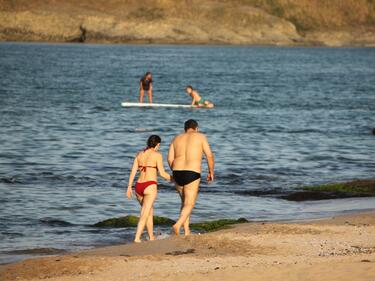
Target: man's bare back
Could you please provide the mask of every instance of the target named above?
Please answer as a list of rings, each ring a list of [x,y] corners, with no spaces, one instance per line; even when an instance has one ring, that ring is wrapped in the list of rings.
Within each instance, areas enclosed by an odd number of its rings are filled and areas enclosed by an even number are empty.
[[[185,235],[190,233],[189,225],[190,221],[190,215],[195,204],[197,198],[201,176],[202,165],[201,165],[203,153],[206,157],[208,166],[208,171],[207,180],[210,182],[214,180],[214,158],[206,137],[202,134],[198,132],[198,123],[194,120],[189,120],[185,122],[185,133],[177,136],[171,143],[168,155],[168,162],[173,171],[173,177],[176,184],[176,188],[180,195],[181,199],[181,210],[180,217],[173,227],[173,230],[176,235],[179,235],[181,226],[184,225]]]
[[[171,157],[173,153],[173,161],[171,166],[172,170],[187,170],[194,171],[201,174],[201,165],[203,153],[207,155],[211,156],[211,152],[206,138],[203,134],[195,131],[189,131],[177,136],[173,141],[171,145]]]

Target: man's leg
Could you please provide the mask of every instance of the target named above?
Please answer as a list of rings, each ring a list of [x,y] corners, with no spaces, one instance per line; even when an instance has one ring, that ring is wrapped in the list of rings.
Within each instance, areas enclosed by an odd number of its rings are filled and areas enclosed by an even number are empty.
[[[185,199],[183,191],[183,187],[180,186],[176,184],[176,190],[177,190],[179,194],[181,199],[181,202],[180,215],[184,206],[184,199]],[[190,234],[190,230],[189,226],[190,222],[190,215],[189,215],[184,224],[184,233],[185,235],[189,235]]]
[[[173,230],[176,235],[179,235],[180,230],[181,226],[185,224],[185,223],[188,219],[194,207],[197,197],[199,188],[200,180],[201,179],[197,179],[197,180],[183,187],[184,204],[179,218],[177,222],[173,225]]]

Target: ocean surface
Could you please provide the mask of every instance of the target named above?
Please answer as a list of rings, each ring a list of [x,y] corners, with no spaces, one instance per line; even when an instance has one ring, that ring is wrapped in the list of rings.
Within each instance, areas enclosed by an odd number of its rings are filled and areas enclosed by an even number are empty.
[[[70,251],[132,241],[134,229],[100,229],[89,226],[103,219],[133,214],[137,215],[140,209],[136,200],[129,201],[125,197],[124,190],[135,153],[144,147],[149,134],[159,134],[162,138],[161,150],[165,161],[169,143],[175,135],[182,132],[184,121],[192,117],[199,121],[201,131],[206,134],[216,157],[216,181],[208,185],[204,181],[192,221],[244,217],[250,220],[270,220],[315,218],[375,208],[375,198],[327,200],[308,202],[291,202],[269,196],[252,196],[251,190],[289,190],[299,186],[375,177],[375,138],[370,132],[375,126],[375,49],[345,48],[288,48],[209,46],[155,46],[27,44],[0,43],[0,263],[11,262],[55,249]],[[214,110],[121,108],[121,101],[137,101],[139,79],[146,70],[153,72],[154,102],[186,104],[191,101],[184,91],[185,86],[191,84],[206,98],[215,103]],[[159,193],[155,208],[156,215],[177,219],[180,201],[173,187],[161,179]]]

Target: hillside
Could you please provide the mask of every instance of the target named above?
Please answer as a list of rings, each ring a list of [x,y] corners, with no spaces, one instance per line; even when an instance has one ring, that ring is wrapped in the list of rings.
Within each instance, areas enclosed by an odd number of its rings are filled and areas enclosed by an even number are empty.
[[[188,44],[250,44],[283,45],[375,46],[375,0],[370,0],[211,0],[183,0],[179,1],[167,0],[92,0],[0,0],[0,41],[44,41],[48,42],[153,43]]]

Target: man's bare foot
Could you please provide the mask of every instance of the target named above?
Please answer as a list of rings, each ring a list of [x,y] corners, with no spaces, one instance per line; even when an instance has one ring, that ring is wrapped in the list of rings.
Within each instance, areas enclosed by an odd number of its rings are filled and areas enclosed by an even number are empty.
[[[149,241],[154,241],[155,240],[155,236],[150,236],[149,239]]]
[[[185,236],[187,236],[191,234],[190,230],[185,230],[184,232]]]
[[[172,226],[173,233],[177,236],[181,233],[178,232],[180,232],[178,227],[175,225]]]
[[[140,239],[136,239],[135,238],[134,243],[141,243],[141,240]]]

